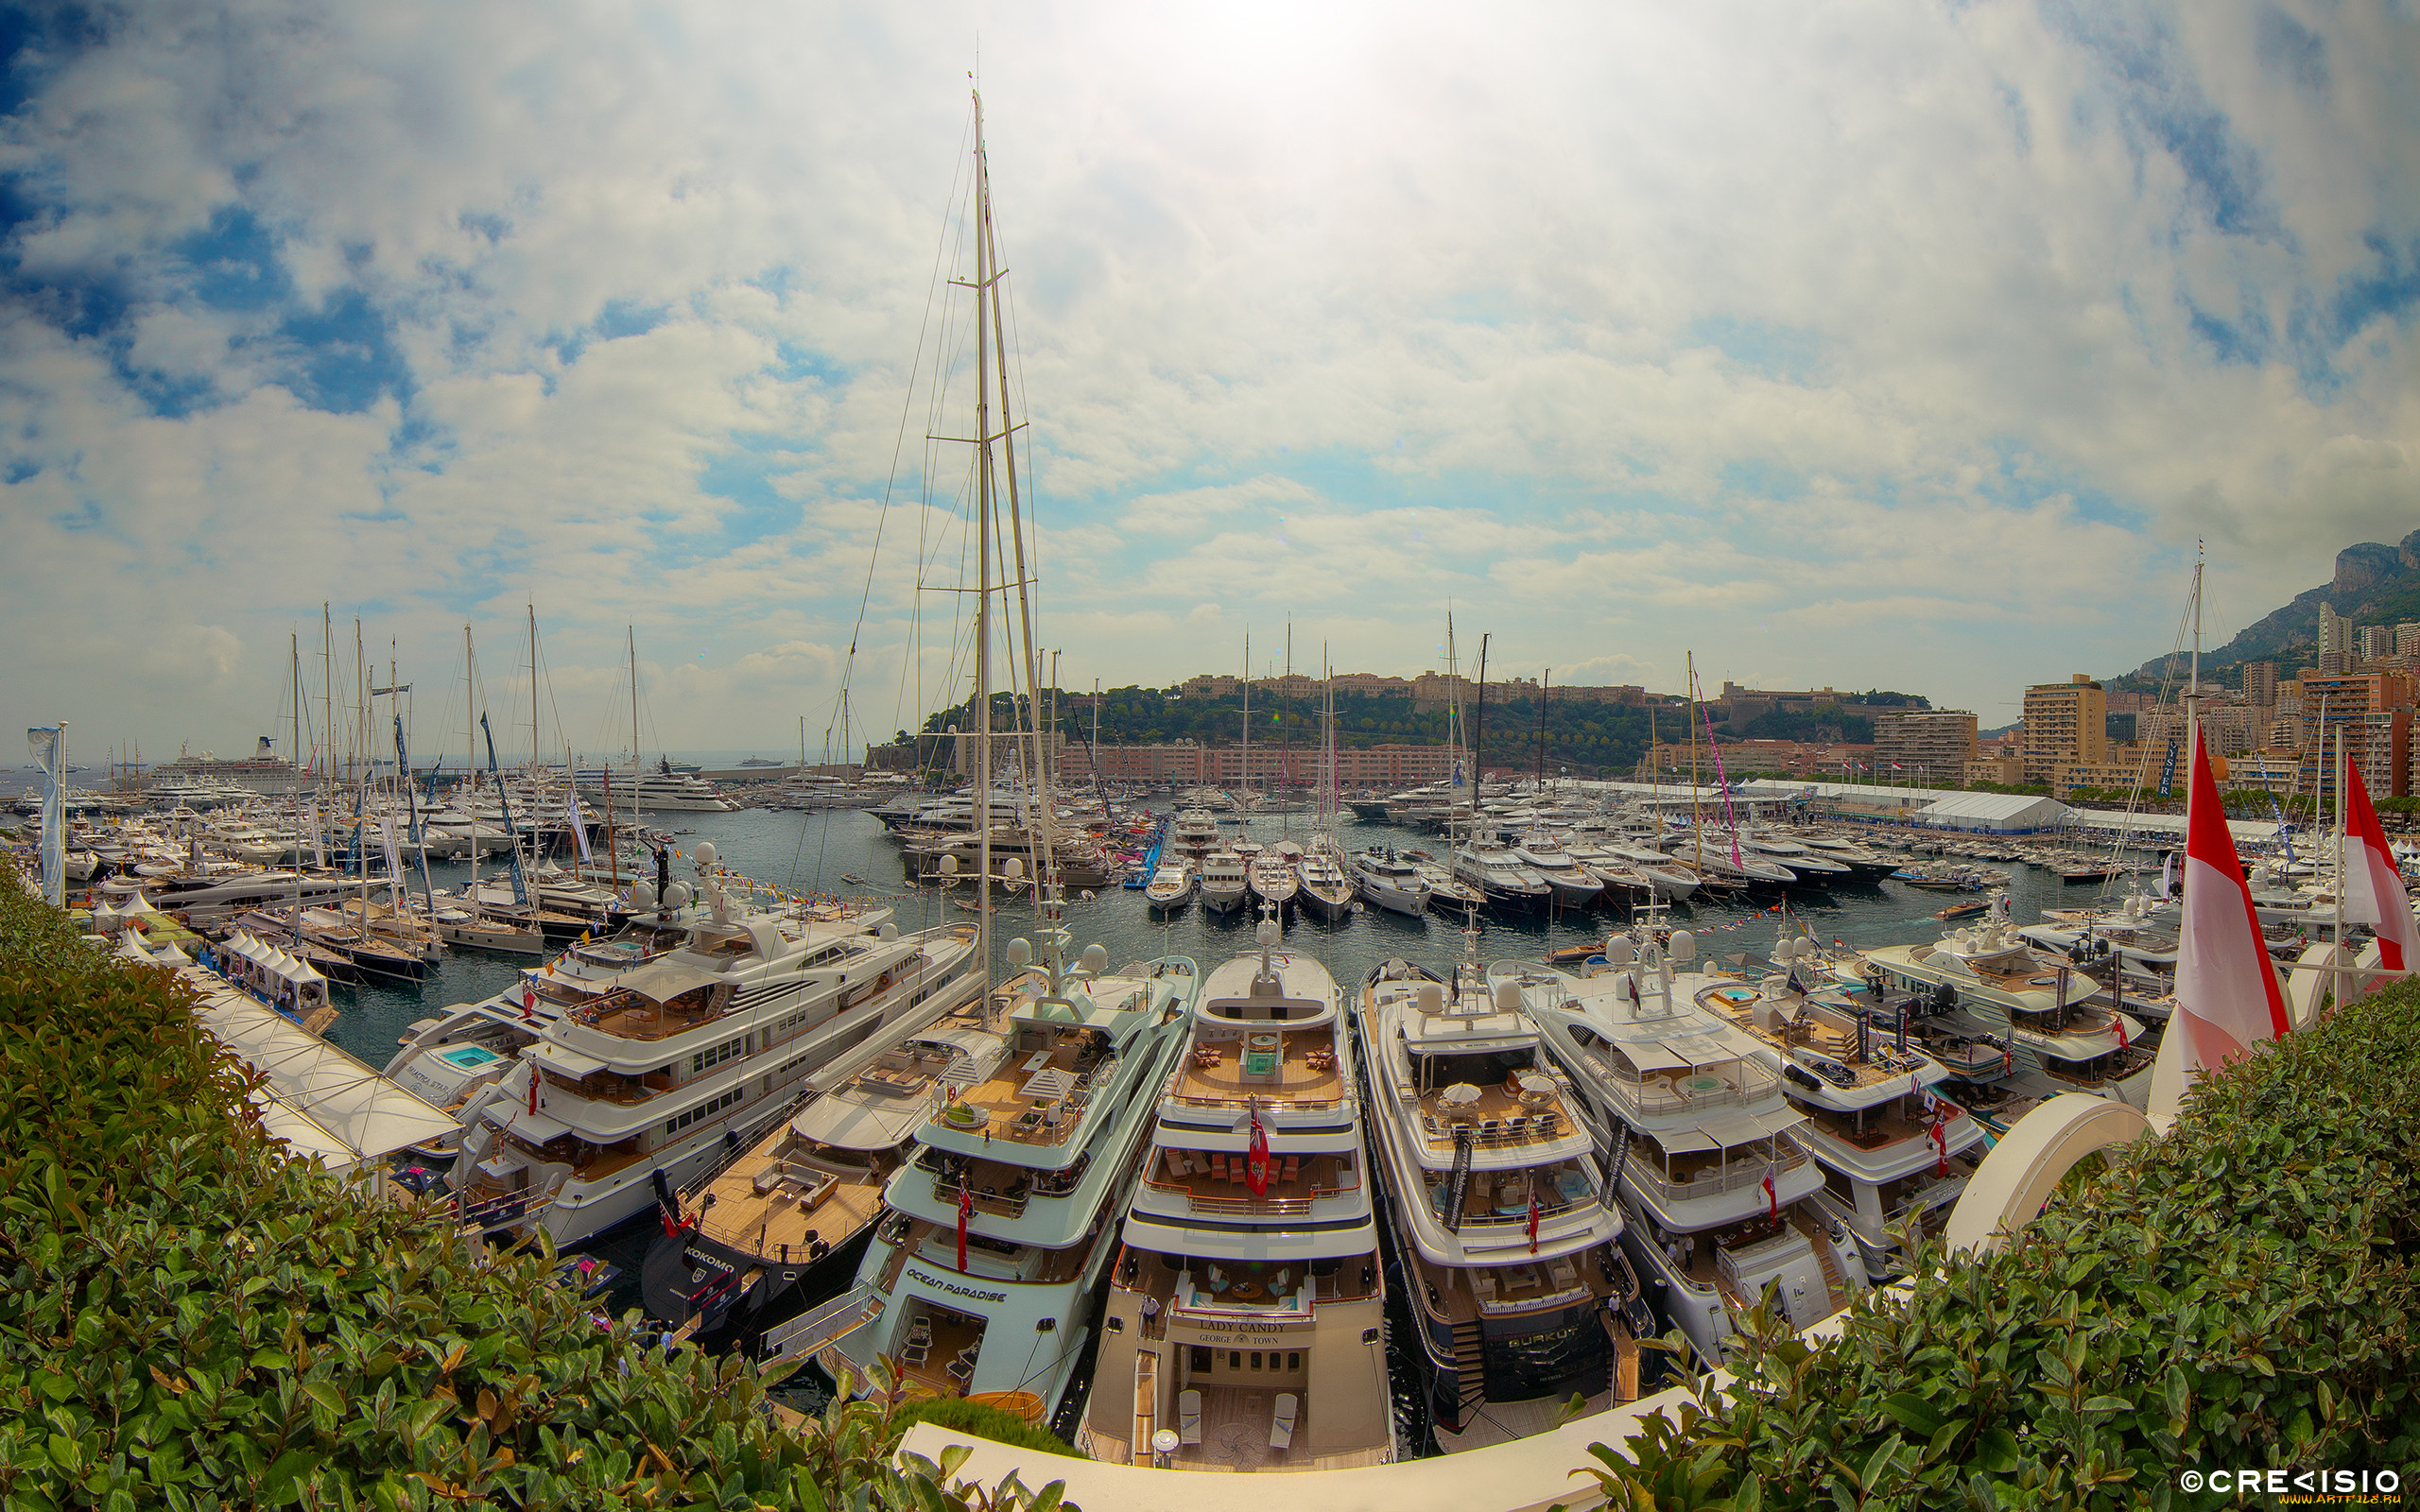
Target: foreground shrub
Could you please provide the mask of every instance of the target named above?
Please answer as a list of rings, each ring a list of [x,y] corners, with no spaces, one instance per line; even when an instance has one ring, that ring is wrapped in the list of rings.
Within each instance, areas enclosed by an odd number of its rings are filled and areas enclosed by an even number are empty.
[[[1047,1428],[1030,1423],[1018,1415],[988,1404],[959,1398],[925,1398],[908,1401],[898,1408],[894,1421],[901,1430],[913,1423],[924,1422],[1008,1445],[1063,1456],[1082,1457],[1076,1449]]]
[[[2413,1496],[2420,1464],[2420,987],[2407,982],[2202,1083],[2171,1135],[2114,1153],[2106,1171],[2039,1216],[2006,1251],[1952,1258],[1932,1243],[1917,1255],[1922,1285],[1861,1302],[1838,1344],[1812,1349],[1760,1308],[1733,1361],[1741,1383],[1630,1440],[1627,1453],[1596,1445],[1600,1486],[1617,1507],[2163,1507],[2237,1504],[2234,1494],[2185,1493],[2175,1479],[2186,1469],[2397,1469]]]
[[[185,988],[167,973],[95,955],[53,910],[0,885],[0,1498],[11,1508],[409,1507],[962,1506],[985,1498],[943,1488],[957,1462],[893,1467],[901,1395],[888,1380],[793,1429],[776,1425],[755,1366],[646,1349],[631,1323],[605,1321],[550,1279],[551,1255],[491,1255],[454,1237],[441,1207],[406,1207],[364,1196],[280,1152],[248,1115],[240,1075],[192,1022]],[[1052,1504],[1009,1486],[996,1505]]]

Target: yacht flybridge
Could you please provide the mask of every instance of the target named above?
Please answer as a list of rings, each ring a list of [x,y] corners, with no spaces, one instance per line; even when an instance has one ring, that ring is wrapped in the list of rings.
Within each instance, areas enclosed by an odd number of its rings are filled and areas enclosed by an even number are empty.
[[[462,1111],[461,1155],[453,1177],[467,1223],[525,1237],[543,1231],[562,1246],[612,1227],[654,1205],[654,1182],[685,1183],[723,1153],[726,1135],[740,1141],[791,1107],[825,1065],[871,1039],[885,1042],[930,1022],[953,1005],[960,982],[977,964],[974,929],[956,925],[904,937],[887,923],[874,934],[830,936],[799,956],[778,925],[736,916],[718,878],[705,880],[711,914],[683,946],[615,976],[603,993],[563,1011],[520,1052],[519,1062],[470,1097]],[[778,954],[792,963],[752,980],[734,969]]]
[[[1079,1443],[1098,1459],[1149,1465],[1155,1435],[1165,1428],[1177,1439],[1167,1460],[1182,1469],[1335,1469],[1386,1462],[1395,1452],[1384,1342],[1384,1292],[1369,1160],[1338,983],[1317,960],[1284,951],[1272,903],[1256,931],[1258,948],[1212,970],[1191,1007],[1173,1072],[1157,1088],[1156,1125],[1113,1275],[1095,1380]]]
[[[1607,941],[1607,963],[1580,977],[1539,967],[1498,965],[1490,971],[1490,984],[1516,984],[1523,1005],[1579,1094],[1577,1111],[1608,1157],[1627,1213],[1622,1244],[1656,1308],[1710,1360],[1720,1360],[1739,1310],[1755,1305],[1771,1286],[1788,1321],[1802,1329],[1843,1308],[1865,1284],[1865,1267],[1848,1227],[1808,1204],[1824,1177],[1793,1133],[1806,1118],[1785,1097],[1783,1078],[1763,1060],[1758,1040],[1696,1002],[1696,994],[1726,980],[1682,971],[1696,956],[1694,936],[1679,930],[1661,947],[1650,923]]]
[[[1362,985],[1354,1034],[1413,1316],[1419,1327],[1431,1418],[1450,1449],[1551,1427],[1556,1410],[1574,1394],[1606,1402],[1638,1396],[1639,1282],[1616,1243],[1624,1220],[1606,1189],[1588,1124],[1576,1114],[1570,1079],[1547,1057],[1513,981],[1491,988],[1478,959],[1476,924],[1465,931],[1465,958],[1450,979],[1399,959],[1380,964]]]

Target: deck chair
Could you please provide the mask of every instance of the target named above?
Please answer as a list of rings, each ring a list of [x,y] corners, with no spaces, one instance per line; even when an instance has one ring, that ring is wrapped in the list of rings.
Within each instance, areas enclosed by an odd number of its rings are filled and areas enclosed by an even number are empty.
[[[1497,1283],[1495,1272],[1491,1270],[1474,1270],[1470,1274],[1474,1295],[1487,1301],[1496,1300]]]
[[[902,1358],[904,1363],[909,1366],[921,1366],[925,1363],[929,1349],[928,1345],[922,1343],[911,1343],[903,1352]]]
[[[1212,1174],[1220,1179],[1226,1179],[1228,1175],[1228,1160],[1223,1152],[1214,1152],[1210,1158],[1210,1167]]]
[[[1508,1137],[1516,1141],[1527,1138],[1530,1120],[1526,1116],[1513,1116],[1507,1121],[1505,1130]]]
[[[1284,1166],[1280,1180],[1290,1181],[1297,1179],[1300,1169],[1300,1156],[1288,1154],[1284,1160]]]
[[[1201,1399],[1200,1391],[1189,1389],[1179,1393],[1179,1437],[1181,1445],[1199,1445],[1201,1441]]]
[[[1299,1400],[1294,1393],[1281,1393],[1276,1397],[1273,1420],[1269,1442],[1272,1450],[1289,1450],[1299,1413]]]
[[[1503,1126],[1501,1121],[1494,1118],[1488,1118],[1480,1121],[1478,1128],[1478,1138],[1485,1143],[1493,1143],[1500,1136]]]
[[[1184,1156],[1177,1150],[1169,1149],[1165,1152],[1166,1163],[1168,1173],[1172,1177],[1181,1178],[1187,1175],[1188,1165]]]

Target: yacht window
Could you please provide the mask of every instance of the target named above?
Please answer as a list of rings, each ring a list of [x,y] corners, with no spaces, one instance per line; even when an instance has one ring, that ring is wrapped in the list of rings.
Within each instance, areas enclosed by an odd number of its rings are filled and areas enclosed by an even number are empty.
[[[1262,1370],[1263,1357],[1261,1351],[1253,1351],[1251,1355],[1251,1362],[1250,1368],[1254,1371]]]
[[[706,1103],[667,1122],[666,1129],[666,1134],[675,1134],[693,1124],[737,1104],[744,1095],[745,1087],[735,1087],[728,1091]]]
[[[709,1067],[731,1059],[741,1054],[746,1044],[746,1037],[742,1036],[718,1046],[701,1052],[692,1057],[692,1075],[700,1073]]]
[[[1301,1356],[1299,1351],[1288,1351],[1287,1368],[1289,1373],[1301,1370]]]
[[[1242,1355],[1240,1350],[1231,1350],[1229,1354],[1229,1369],[1234,1370],[1240,1370],[1242,1366]]]
[[[1205,1374],[1213,1371],[1215,1359],[1214,1351],[1207,1347],[1192,1346],[1190,1349],[1189,1368],[1192,1372]]]

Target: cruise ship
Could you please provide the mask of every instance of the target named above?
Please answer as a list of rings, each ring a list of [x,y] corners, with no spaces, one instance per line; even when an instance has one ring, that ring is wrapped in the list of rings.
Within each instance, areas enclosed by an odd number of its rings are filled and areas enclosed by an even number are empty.
[[[976,965],[973,926],[952,926],[903,937],[892,928],[832,938],[796,967],[753,982],[724,969],[773,948],[774,925],[735,918],[726,892],[710,882],[711,925],[700,925],[689,943],[620,975],[595,1000],[565,1010],[496,1080],[471,1097],[463,1110],[460,1158],[451,1175],[466,1218],[487,1231],[527,1236],[544,1230],[560,1247],[585,1239],[655,1206],[654,1179],[683,1184],[726,1152],[726,1138],[744,1144],[772,1118],[785,1114],[826,1064],[870,1040],[890,1040],[930,1022],[953,1002],[957,985]]]
[[[1573,1113],[1569,1078],[1547,1058],[1512,981],[1492,991],[1478,957],[1478,931],[1465,930],[1465,958],[1450,978],[1398,959],[1372,971],[1357,1004],[1354,1039],[1412,1313],[1420,1328],[1430,1416],[1443,1446],[1456,1450],[1545,1430],[1574,1393],[1603,1406],[1639,1395],[1634,1313],[1641,1290],[1616,1243],[1624,1218],[1606,1192],[1587,1125]]]
[[[1282,950],[1278,920],[1266,916],[1256,930],[1258,948],[1212,970],[1193,1005],[1173,1072],[1154,1088],[1158,1104],[1144,1177],[1127,1214],[1079,1446],[1099,1460],[1219,1470],[1344,1468],[1387,1462],[1396,1452],[1384,1339],[1384,1285],[1370,1160],[1338,983],[1319,961]]]
[[[955,1090],[990,1079],[1007,1050],[973,972],[962,978],[950,1007],[934,1023],[889,1045],[873,1043],[826,1067],[817,1080],[830,1088],[728,1162],[674,1192],[667,1183],[657,1192],[666,1221],[648,1249],[642,1275],[643,1298],[650,1315],[674,1326],[687,1326],[701,1345],[727,1338],[751,1354],[764,1350],[766,1332],[850,1286],[881,1208],[884,1187],[916,1154],[915,1134]]]
[[[1720,1363],[1737,1330],[1736,1311],[1755,1305],[1772,1287],[1788,1322],[1803,1329],[1844,1308],[1866,1282],[1863,1260],[1847,1227],[1809,1203],[1824,1177],[1793,1134],[1806,1117],[1787,1101],[1781,1075],[1765,1064],[1755,1039],[1696,1003],[1695,994],[1723,980],[1675,969],[1695,960],[1695,937],[1679,930],[1661,947],[1651,921],[1607,942],[1607,963],[1580,977],[1538,966],[1492,967],[1490,983],[1517,982],[1526,1009],[1578,1093],[1576,1108],[1613,1167],[1627,1219],[1621,1241],[1654,1306],[1710,1363]]]
[[[1910,1222],[1937,1230],[1973,1173],[1985,1138],[1979,1121],[1939,1091],[1953,1073],[1919,1047],[1884,1031],[1833,983],[1797,969],[1803,941],[1785,935],[1772,957],[1779,969],[1758,982],[1714,985],[1699,990],[1697,1002],[1755,1037],[1760,1060],[1781,1076],[1789,1102],[1806,1118],[1793,1135],[1821,1167],[1824,1184],[1810,1199],[1819,1209],[1849,1227],[1870,1279],[1879,1282],[1905,1269],[1896,1229]]]
[[[776,1355],[813,1351],[826,1371],[863,1379],[875,1357],[891,1360],[912,1390],[977,1398],[1044,1422],[1060,1409],[1091,1334],[1092,1297],[1115,1249],[1115,1218],[1132,1190],[1152,1110],[1200,981],[1194,961],[1169,955],[1109,971],[1100,946],[1090,946],[1074,971],[1064,965],[1065,932],[1054,925],[1042,931],[1043,960],[999,988],[1007,1053],[988,1077],[959,1087],[920,1125],[916,1159],[893,1175],[854,1289],[767,1340]],[[1026,941],[1011,941],[1007,958],[1022,969],[1033,956]]]

